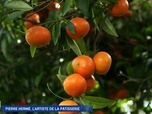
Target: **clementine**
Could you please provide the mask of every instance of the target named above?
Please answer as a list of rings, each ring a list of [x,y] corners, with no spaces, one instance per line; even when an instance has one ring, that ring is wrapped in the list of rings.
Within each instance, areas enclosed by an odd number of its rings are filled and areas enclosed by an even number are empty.
[[[93,113],[96,114],[104,114],[106,113],[101,110],[97,110]]]
[[[22,98],[24,99],[20,99],[22,100],[16,102],[15,104],[18,105],[26,105],[26,99]]]
[[[72,74],[70,75],[64,80],[63,85],[64,89],[66,93],[72,96],[80,96],[85,92],[87,88],[87,84],[85,78],[80,75],[75,73],[76,74]]]
[[[128,97],[129,93],[128,92],[125,88],[121,89],[120,90],[116,92],[116,98],[119,99],[123,99],[127,97]]]
[[[26,32],[26,36],[25,36],[27,43],[31,46],[38,47],[36,48],[41,47],[42,47],[46,45],[50,42],[51,38],[51,33],[50,32],[47,28],[40,26],[35,26],[33,27],[27,30],[29,31]]]
[[[85,78],[88,78],[89,77],[94,73],[95,67],[94,63],[91,57],[84,55],[79,55],[81,56],[77,56],[72,62],[72,65],[75,72],[81,75]]]
[[[95,65],[95,72],[98,74],[104,74],[108,72],[111,66],[112,60],[111,56],[106,52],[102,51],[100,52],[99,52],[96,54],[95,55],[93,58],[93,61]]]
[[[87,88],[86,92],[89,92],[95,85],[96,80],[94,76],[92,75],[91,77],[87,78],[86,79],[87,84]]]
[[[34,26],[39,23],[40,23],[40,18],[38,14],[36,13],[28,13],[26,16],[26,22],[25,20],[24,24],[26,28],[27,29],[28,29]]]
[[[49,2],[48,2],[44,5],[48,7],[46,8],[50,11],[57,10],[55,11],[60,11],[60,5],[57,1],[51,2],[53,1]]]
[[[71,100],[66,100],[62,101],[59,105],[60,106],[78,106],[78,105],[75,101]],[[58,114],[79,114],[79,112],[58,112]]]
[[[131,17],[133,15],[133,11],[132,10],[128,10],[125,14],[124,16],[129,17]]]
[[[129,4],[127,0],[118,0],[117,4],[115,4],[112,8],[109,13],[110,13],[110,15],[117,17],[121,17],[122,16],[127,12],[129,8]]]
[[[75,33],[72,33],[69,29],[67,25],[66,28],[66,32],[69,37],[75,40],[85,37],[88,33],[90,29],[90,25],[88,21],[83,18],[79,17],[77,17],[70,20],[70,22],[74,25]]]

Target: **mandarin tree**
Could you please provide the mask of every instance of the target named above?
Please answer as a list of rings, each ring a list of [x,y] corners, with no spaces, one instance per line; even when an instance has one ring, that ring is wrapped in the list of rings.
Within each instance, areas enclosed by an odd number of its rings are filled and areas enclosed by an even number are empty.
[[[152,19],[151,7],[152,3],[150,0],[145,1],[141,0],[65,0],[1,0],[0,3],[0,57],[0,103],[3,105],[14,105],[21,104],[20,101],[24,101],[23,105],[58,105],[63,101],[69,99],[78,105],[89,105],[93,106],[93,114],[96,111],[102,111],[107,114],[134,114],[143,113],[150,114],[152,108],[151,104],[152,85],[151,81],[152,77],[152,53],[152,37]],[[78,75],[68,81],[69,76],[74,75],[74,74]],[[73,60],[78,57],[80,57],[78,61],[74,64]],[[100,52],[105,52],[102,56],[102,54],[96,57]],[[81,58],[83,56],[84,56],[90,59]],[[75,67],[79,68],[78,72]],[[125,87],[125,91],[121,89]]]

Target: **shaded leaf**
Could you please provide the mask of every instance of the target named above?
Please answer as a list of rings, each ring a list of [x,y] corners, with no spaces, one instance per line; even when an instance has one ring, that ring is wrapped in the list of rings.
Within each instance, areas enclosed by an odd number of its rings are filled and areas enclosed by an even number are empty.
[[[70,32],[74,34],[75,34],[75,27],[73,23],[69,21],[67,24],[67,27]]]
[[[43,74],[42,70],[39,75],[36,77],[35,82],[35,86],[38,87],[43,75]]]
[[[8,21],[16,18],[20,16],[25,12],[23,11],[17,11],[12,13],[6,16],[8,17],[4,20],[7,21]]]
[[[70,9],[71,4],[71,0],[66,0],[63,5],[62,9],[61,10],[61,15],[64,16],[65,16],[65,15]]]
[[[104,22],[103,20],[101,25],[103,30],[109,34],[113,36],[118,37],[118,35],[115,29],[112,24],[109,20],[108,18],[104,18]]]
[[[11,8],[17,10],[28,11],[34,9],[32,7],[25,2],[21,1],[11,1],[7,3],[6,6],[6,7]]]
[[[92,106],[94,110],[95,109],[99,109],[107,107],[112,105],[116,102],[115,101],[107,99],[102,97],[90,96],[83,96],[79,98],[74,98],[75,101],[83,105]]]
[[[90,0],[83,0],[85,1],[81,0],[75,0],[78,7],[87,18],[89,14],[89,10],[88,12],[89,8]]]
[[[3,53],[3,54],[8,61],[12,62],[13,60],[13,59],[8,52],[8,39],[6,38],[4,38],[1,43],[1,49]],[[9,37],[9,36],[8,35],[8,37]]]
[[[52,28],[52,32],[51,30],[52,34],[53,43],[56,45],[58,41],[59,37],[61,33],[60,31],[61,27],[61,22],[58,23],[56,23]]]
[[[31,57],[34,57],[35,53],[37,48],[33,46],[30,46],[30,49]]]

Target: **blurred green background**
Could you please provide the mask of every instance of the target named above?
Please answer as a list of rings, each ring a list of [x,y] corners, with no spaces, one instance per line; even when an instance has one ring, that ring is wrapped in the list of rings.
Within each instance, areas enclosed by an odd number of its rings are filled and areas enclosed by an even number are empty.
[[[152,0],[128,0],[130,5],[129,9],[134,13],[129,16],[123,16],[119,18],[114,17],[107,15],[110,21],[118,33],[118,37],[115,37],[106,33],[106,32],[100,29],[98,31],[95,26],[92,20],[91,22],[92,30],[84,40],[85,40],[88,50],[93,52],[96,51],[107,51],[111,56],[113,61],[111,67],[109,71],[106,75],[100,75],[94,74],[97,82],[93,90],[88,93],[88,95],[104,97],[110,99],[116,99],[116,93],[122,89],[126,89],[127,93],[121,93],[121,97],[117,98],[116,103],[109,107],[101,109],[107,114],[152,114],[152,20]],[[30,54],[30,49],[29,45],[25,42],[25,33],[26,29],[24,25],[24,20],[21,15],[10,20],[6,20],[9,13],[15,11],[9,9],[4,6],[7,4],[8,0],[1,0],[0,11],[0,47],[0,97],[1,105],[57,105],[63,100],[53,94],[54,93],[59,96],[66,98],[71,98],[65,92],[62,85],[57,77],[58,70],[61,66],[61,73],[66,75],[66,70],[67,64],[77,56],[67,45],[65,34],[65,29],[61,27],[61,34],[56,45],[51,41],[50,44],[42,48],[38,48],[36,52],[34,57],[32,58]],[[92,4],[96,5],[90,5],[89,9],[91,12],[94,7],[94,12],[100,7],[109,2],[111,3],[115,0],[109,0],[105,2],[104,0],[91,0]],[[31,1],[24,1],[31,5],[31,3],[38,3],[37,0]],[[52,17],[51,12],[47,18],[44,23]],[[87,20],[91,20],[94,17],[91,15]],[[62,4],[66,1],[57,1]],[[46,27],[49,27],[49,23],[46,23]],[[49,89],[50,88],[54,92],[52,93]],[[76,14],[81,16],[83,15],[78,13]],[[47,86],[47,82],[49,85],[49,88]],[[22,113],[15,113],[18,114],[24,114]],[[103,5],[99,4],[103,2]],[[37,114],[37,112],[32,113]],[[71,6],[72,8],[75,6]],[[94,28],[96,29],[94,32]],[[101,26],[102,29],[102,23]],[[1,112],[0,113],[5,114]]]

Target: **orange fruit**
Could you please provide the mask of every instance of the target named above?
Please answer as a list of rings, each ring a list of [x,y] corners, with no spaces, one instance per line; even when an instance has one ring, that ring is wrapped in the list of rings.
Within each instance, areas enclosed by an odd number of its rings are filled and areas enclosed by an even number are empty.
[[[131,17],[133,15],[133,11],[132,10],[128,10],[125,14],[124,16],[129,17]]]
[[[50,11],[54,11],[53,10],[59,11],[60,9],[60,5],[57,1],[51,2],[53,1],[49,2],[48,2],[44,5],[48,7],[46,8]]]
[[[78,105],[75,101],[71,100],[66,100],[62,101],[59,105],[60,106],[78,106]],[[79,112],[58,112],[58,114],[79,114]]]
[[[93,113],[96,114],[104,114],[106,113],[101,110],[97,110]]]
[[[85,78],[80,75],[75,73],[76,74],[72,74],[70,75],[64,80],[63,85],[65,92],[71,96],[80,96],[85,92],[87,88],[87,84]]]
[[[116,98],[119,99],[123,99],[127,97],[128,97],[129,93],[128,92],[125,88],[121,89],[120,90],[116,92]]]
[[[104,74],[108,72],[111,66],[112,60],[111,56],[106,52],[102,51],[100,52],[98,52],[98,53],[94,55],[93,60],[93,61],[95,65],[95,72],[98,74]]]
[[[26,22],[25,20],[24,24],[26,28],[27,29],[28,29],[34,26],[39,23],[40,23],[40,18],[38,14],[36,13],[28,13],[26,16]]]
[[[128,10],[129,8],[129,4],[127,0],[118,0],[117,4],[115,4],[112,8],[109,13],[111,13],[109,14],[115,17],[120,17],[124,15]]]
[[[87,84],[87,88],[86,92],[89,92],[95,85],[96,80],[94,76],[92,75],[91,77],[87,78],[86,79]]]
[[[26,32],[26,36],[25,36],[27,43],[31,46],[38,47],[36,48],[41,47],[42,47],[46,45],[50,42],[51,38],[51,33],[50,32],[47,28],[40,26],[35,26],[33,27],[27,30],[29,31]]]
[[[15,104],[18,105],[26,105],[26,99],[21,99],[21,100],[16,102]]]
[[[88,78],[89,77],[94,73],[95,67],[94,63],[91,57],[84,55],[79,55],[81,56],[77,56],[72,62],[72,65],[75,72],[81,75],[85,78]]]
[[[66,28],[66,32],[69,37],[75,40],[85,37],[88,33],[90,29],[90,25],[87,20],[84,20],[86,19],[79,17],[77,17],[72,19],[71,18],[70,22],[73,23],[75,31],[75,34],[70,31],[67,25]]]

